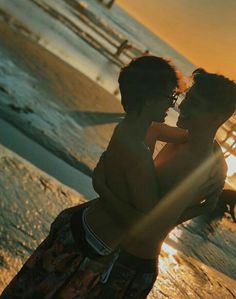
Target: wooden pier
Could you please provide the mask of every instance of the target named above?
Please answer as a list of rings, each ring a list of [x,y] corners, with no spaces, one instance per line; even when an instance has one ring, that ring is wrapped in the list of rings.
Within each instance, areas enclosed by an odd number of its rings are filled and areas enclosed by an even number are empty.
[[[65,0],[65,1],[71,9],[71,13],[74,14],[82,26],[80,27],[77,22],[70,18],[65,14],[56,9],[56,7],[41,0],[30,0],[36,5],[54,18],[61,22],[79,37],[94,48],[101,54],[106,57],[119,67],[121,67],[128,63],[131,59],[149,52],[145,48],[130,41],[129,38],[110,26],[105,20],[95,14],[86,4],[81,1],[71,0]]]
[[[230,155],[236,156],[236,118],[234,114],[228,121],[221,126],[217,135],[218,135],[218,140],[220,144],[221,144],[225,151],[224,152],[225,157],[227,157]]]

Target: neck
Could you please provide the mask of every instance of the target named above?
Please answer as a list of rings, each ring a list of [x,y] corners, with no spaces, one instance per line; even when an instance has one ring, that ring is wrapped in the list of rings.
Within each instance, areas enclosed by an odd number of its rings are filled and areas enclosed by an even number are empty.
[[[212,153],[213,147],[216,131],[215,129],[210,130],[209,128],[204,128],[202,129],[198,127],[194,130],[195,129],[191,129],[189,132],[189,146],[192,152],[195,153],[202,155],[204,155]]]
[[[134,112],[127,114],[123,122],[124,125],[127,125],[127,131],[128,129],[131,135],[132,133],[132,138],[137,141],[142,142],[145,140],[147,131],[149,127],[151,124],[152,120],[151,120],[143,113],[141,112],[139,115],[137,112]]]

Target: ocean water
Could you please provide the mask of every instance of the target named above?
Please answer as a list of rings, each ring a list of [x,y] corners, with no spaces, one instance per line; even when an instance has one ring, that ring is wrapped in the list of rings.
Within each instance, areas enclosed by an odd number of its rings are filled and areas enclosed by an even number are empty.
[[[75,68],[79,70],[95,81],[110,92],[116,94],[119,100],[118,85],[117,80],[120,68],[98,50],[91,46],[78,36],[79,28],[84,32],[92,34],[91,29],[87,27],[77,16],[74,8],[70,5],[72,0],[52,0],[48,1],[44,0],[10,0],[2,0],[0,4],[0,8],[9,15],[26,27],[29,32],[27,35],[48,50]],[[73,3],[78,3],[103,24],[105,28],[111,29],[117,32],[121,40],[127,39],[136,47],[144,51],[148,49],[152,53],[172,60],[179,70],[186,76],[190,75],[195,66],[183,56],[157,36],[129,15],[116,4],[109,10],[95,0],[74,0]],[[175,124],[177,117],[176,111],[171,110],[166,120],[168,124],[173,125]],[[74,28],[69,27],[67,19],[73,23]],[[115,53],[117,48],[113,47],[113,49],[109,49],[110,53]],[[99,36],[93,32],[93,36],[99,40]]]
[[[28,35],[32,37],[37,36],[37,42],[50,51],[65,61],[86,74],[111,92],[117,91],[117,79],[120,68],[115,65],[106,57],[89,45],[77,35],[77,29],[71,30],[70,24],[60,17],[70,19],[75,27],[80,28],[85,32],[91,34],[91,30],[81,22],[70,5],[71,1],[65,0],[52,0],[48,1],[38,0],[1,0],[0,7],[5,11],[18,20],[31,31]],[[134,45],[144,51],[147,49],[156,55],[171,59],[178,69],[187,76],[191,73],[195,66],[183,56],[157,36],[151,32],[124,11],[116,4],[109,10],[95,0],[75,0],[72,2],[81,4],[86,10],[90,12],[103,23],[105,27],[110,28],[117,31],[122,39],[127,39]],[[109,51],[116,53],[116,47]],[[100,36],[95,36],[98,40]],[[34,18],[31,17],[33,12]]]
[[[162,39],[152,32],[146,27],[140,23],[125,11],[115,4],[110,10],[105,8],[96,1],[92,0],[87,0],[85,1],[94,12],[99,14],[102,17],[107,20],[112,27],[114,27],[123,34],[136,44],[141,46],[145,50],[149,50],[156,55],[161,56],[165,58],[171,59],[181,72],[182,71],[186,75],[190,75],[195,67],[195,65],[180,53],[173,48],[167,43]]]

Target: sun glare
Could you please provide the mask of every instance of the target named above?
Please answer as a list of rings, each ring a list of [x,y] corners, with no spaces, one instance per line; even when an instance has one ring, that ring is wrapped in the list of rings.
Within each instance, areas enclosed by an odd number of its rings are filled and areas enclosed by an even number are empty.
[[[162,250],[159,261],[159,267],[161,271],[168,271],[170,264],[173,270],[173,267],[178,267],[178,264],[175,258],[175,256],[177,252],[174,248],[169,245],[165,243],[163,243],[162,248]]]
[[[162,248],[163,251],[169,255],[167,256],[172,256],[176,254],[177,252],[178,251],[169,245],[165,243],[163,243]]]
[[[226,158],[226,162],[228,167],[227,176],[232,176],[236,171],[236,157],[234,155],[230,155],[230,156]]]

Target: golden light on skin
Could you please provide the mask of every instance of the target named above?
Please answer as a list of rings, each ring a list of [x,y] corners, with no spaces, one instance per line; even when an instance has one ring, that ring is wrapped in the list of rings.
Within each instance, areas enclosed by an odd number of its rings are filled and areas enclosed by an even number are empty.
[[[137,236],[145,230],[151,230],[151,232],[156,234],[160,233],[160,239],[164,238],[163,237],[163,233],[169,225],[170,226],[175,225],[179,218],[182,214],[191,201],[193,197],[195,198],[199,190],[206,189],[206,185],[205,178],[206,172],[209,173],[209,169],[211,169],[215,166],[216,159],[220,157],[220,153],[207,159],[202,163],[199,166],[196,170],[179,184],[175,189],[171,191],[165,196],[160,200],[153,210],[152,210],[135,225],[130,232],[130,235]],[[167,218],[169,223],[167,224]]]
[[[178,0],[148,0],[148,6],[145,0],[117,0],[117,3],[130,14],[178,51],[185,56],[197,66],[203,67],[212,72],[218,72],[236,80],[236,61],[235,57],[236,47],[236,36],[234,33],[236,26],[235,9],[236,11],[236,1],[228,0],[200,0],[196,1]]]

